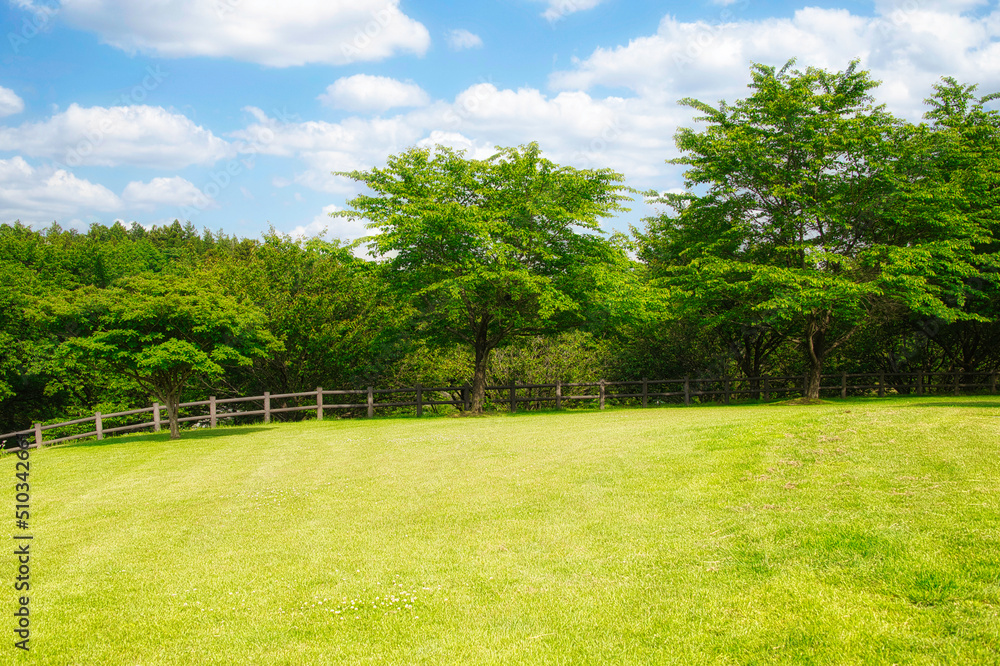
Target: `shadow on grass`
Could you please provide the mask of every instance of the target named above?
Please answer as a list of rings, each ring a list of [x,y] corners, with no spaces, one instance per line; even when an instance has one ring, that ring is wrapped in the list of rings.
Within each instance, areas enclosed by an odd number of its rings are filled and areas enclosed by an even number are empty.
[[[250,426],[225,427],[212,429],[182,430],[180,440],[170,440],[169,432],[116,436],[108,437],[102,440],[93,439],[77,442],[72,442],[60,445],[56,445],[52,448],[84,448],[101,447],[113,445],[129,445],[136,444],[173,442],[182,447],[186,442],[206,440],[233,435],[243,436],[272,430],[273,426],[254,425]]]
[[[721,408],[749,408],[763,406],[849,406],[876,405],[891,401],[897,406],[916,407],[989,408],[1000,409],[1000,396],[991,395],[954,397],[906,395],[881,398],[853,396],[845,399],[839,398],[805,401],[801,398],[781,401],[734,401],[729,405],[714,402],[670,403],[650,404],[646,409],[636,405],[608,405],[605,411],[596,406],[579,405],[561,409],[519,409],[514,413],[504,410],[488,410],[481,414],[473,414],[458,412],[426,413],[421,417],[412,414],[390,414],[377,417],[375,421],[400,420],[416,420],[421,421],[454,418],[529,418],[534,415],[555,415],[592,414],[629,411],[680,410]],[[286,422],[277,421],[268,425],[260,424],[184,430],[176,445],[183,446],[185,442],[206,440],[233,435],[241,436],[270,431]],[[137,444],[170,442],[168,431],[157,433],[127,434],[108,437],[102,440],[92,439],[58,444],[50,448],[88,448],[122,444],[132,445]],[[347,421],[372,422],[366,418],[338,418],[330,420],[336,422]]]

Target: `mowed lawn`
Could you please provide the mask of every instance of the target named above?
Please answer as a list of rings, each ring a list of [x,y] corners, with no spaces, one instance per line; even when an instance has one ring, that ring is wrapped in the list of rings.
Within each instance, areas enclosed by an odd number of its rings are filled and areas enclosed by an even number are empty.
[[[31,656],[14,654],[10,613],[3,660],[51,664],[828,664],[1000,664],[1000,397],[846,400],[817,406],[752,406],[628,409],[465,418],[341,420],[185,432],[180,443],[158,433],[32,452]],[[6,456],[9,501],[13,505],[14,456]],[[6,607],[13,609],[14,594],[8,585]]]

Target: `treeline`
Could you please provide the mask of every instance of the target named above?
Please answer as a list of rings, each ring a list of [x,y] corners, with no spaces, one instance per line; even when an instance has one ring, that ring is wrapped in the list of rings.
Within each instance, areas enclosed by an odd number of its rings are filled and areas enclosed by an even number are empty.
[[[1000,224],[1000,121],[968,87],[947,78],[933,90],[926,122],[914,126],[871,104],[872,80],[854,67],[839,73],[754,67],[750,96],[731,106],[685,101],[703,113],[706,129],[678,133],[690,193],[660,197],[667,210],[627,237],[579,233],[621,209],[626,193],[619,173],[564,168],[542,159],[536,145],[502,151],[489,160],[473,160],[447,149],[411,151],[391,159],[385,168],[345,174],[365,183],[371,194],[354,199],[349,214],[375,224],[377,260],[358,259],[352,246],[320,238],[296,239],[272,231],[259,240],[197,230],[189,223],[155,227],[93,224],[85,234],[54,225],[36,231],[17,222],[0,227],[0,431],[148,405],[152,394],[167,402],[324,388],[595,380],[915,371],[1000,371]]]
[[[227,366],[222,377],[187,383],[182,400],[297,391],[305,387],[406,386],[415,383],[463,383],[471,376],[471,361],[461,348],[432,346],[415,333],[408,304],[385,288],[384,265],[359,259],[344,245],[319,238],[295,239],[272,232],[257,241],[175,223],[147,230],[137,224],[92,225],[85,234],[55,225],[35,231],[19,223],[0,225],[0,416],[0,432],[26,428],[32,423],[64,420],[91,414],[96,409],[106,413],[150,404],[150,392],[133,378],[91,360],[74,342],[96,334],[100,322],[81,317],[80,296],[97,290],[106,291],[130,277],[152,276],[164,283],[174,279],[195,280],[239,303],[242,308],[259,310],[266,329],[281,343],[279,348],[245,366]],[[494,359],[492,381],[517,377],[587,378],[605,372],[608,345],[599,337],[579,330],[553,338],[531,338],[504,350]]]

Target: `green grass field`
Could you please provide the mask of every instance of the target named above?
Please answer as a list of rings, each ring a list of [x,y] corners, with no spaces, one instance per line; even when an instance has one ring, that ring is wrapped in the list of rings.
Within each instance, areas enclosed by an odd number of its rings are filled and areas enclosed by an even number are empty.
[[[803,664],[997,664],[1000,652],[1000,398],[902,398],[805,406],[754,406],[630,409],[468,418],[344,420],[186,432],[178,444],[161,435],[132,436],[31,453],[32,527],[31,654],[16,655],[9,612],[0,661],[54,664]],[[5,456],[9,502],[13,506],[14,456]],[[14,610],[15,592],[7,585],[5,606]]]

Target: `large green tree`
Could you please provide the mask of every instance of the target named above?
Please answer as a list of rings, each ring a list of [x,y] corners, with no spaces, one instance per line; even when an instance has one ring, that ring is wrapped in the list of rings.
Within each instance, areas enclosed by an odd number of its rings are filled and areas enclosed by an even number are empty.
[[[80,320],[88,322],[93,331],[89,336],[70,339],[67,344],[101,369],[124,373],[164,403],[168,412],[171,439],[179,438],[179,404],[186,382],[196,376],[214,378],[223,374],[225,365],[248,365],[253,357],[263,356],[280,350],[279,342],[267,331],[262,313],[250,304],[242,303],[222,293],[218,286],[197,276],[190,277],[161,274],[147,274],[124,278],[105,290],[82,289],[67,298],[68,312]]]
[[[504,148],[488,159],[472,159],[450,148],[415,149],[390,157],[385,167],[339,174],[365,184],[372,192],[353,198],[343,215],[364,218],[377,233],[372,238],[375,254],[387,259],[385,274],[398,293],[408,298],[418,313],[418,322],[429,336],[439,340],[467,344],[475,354],[471,402],[474,413],[482,410],[490,352],[511,337],[551,333],[581,322],[588,290],[598,282],[597,274],[607,266],[619,264],[622,252],[600,234],[600,219],[621,210],[627,197],[622,175],[610,170],[581,170],[556,164],[542,157],[537,143],[517,148]]]
[[[942,177],[935,164],[935,144],[926,127],[910,127],[871,102],[877,83],[854,65],[838,73],[812,68],[798,72],[790,63],[780,70],[757,64],[751,70],[750,96],[732,105],[722,102],[717,108],[691,98],[682,102],[701,111],[704,130],[680,129],[675,140],[685,155],[671,162],[688,166],[685,176],[688,193],[661,197],[674,211],[648,222],[648,236],[655,239],[657,255],[669,262],[668,281],[684,297],[713,313],[714,323],[766,325],[777,332],[787,331],[802,346],[808,371],[807,396],[818,399],[822,369],[827,355],[851,337],[871,316],[895,303],[925,315],[949,321],[967,315],[962,309],[970,278],[982,275],[974,262],[975,246],[985,235],[979,219],[962,214],[960,195]]]

